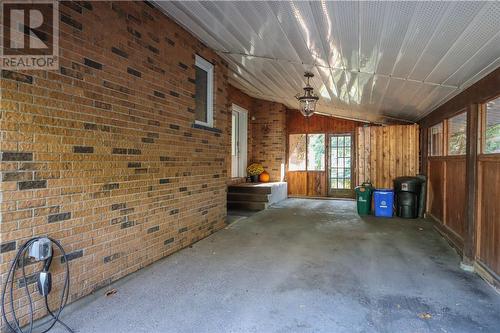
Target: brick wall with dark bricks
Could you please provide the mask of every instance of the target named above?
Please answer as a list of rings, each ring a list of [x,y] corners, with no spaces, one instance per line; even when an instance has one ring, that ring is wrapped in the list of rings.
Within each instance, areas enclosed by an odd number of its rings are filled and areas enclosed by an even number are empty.
[[[227,84],[227,64],[211,50],[156,9],[143,2],[84,2],[60,3],[60,71],[1,72],[0,141],[1,238],[0,259],[1,283],[20,245],[33,236],[48,235],[61,241],[67,252],[71,271],[71,302],[211,234],[225,225],[226,211],[226,186],[229,150]],[[214,64],[215,75],[214,131],[194,127],[195,54],[199,54]],[[58,251],[53,262],[54,296],[60,291],[63,271],[62,260]],[[37,318],[45,314],[38,294],[33,292]],[[26,323],[27,303],[23,300],[19,309],[22,323]],[[28,265],[27,274],[32,274],[38,265]],[[52,308],[57,299],[50,297]]]
[[[286,160],[286,113],[287,109],[284,105],[279,103],[261,100],[256,100],[254,104],[254,114],[255,120],[252,121],[252,143],[253,147],[252,152],[252,162],[258,162],[262,164],[267,172],[269,172],[271,181],[279,181],[283,180]]]
[[[262,164],[267,172],[269,172],[271,181],[280,181],[284,176],[284,171],[286,156],[286,107],[280,103],[267,101],[249,96],[233,86],[229,86],[228,91],[228,110],[233,103],[248,111],[248,163],[257,162]],[[231,184],[243,181],[245,179],[233,179],[229,178],[228,183]],[[228,121],[231,122],[231,117]],[[230,131],[231,127],[227,130]]]

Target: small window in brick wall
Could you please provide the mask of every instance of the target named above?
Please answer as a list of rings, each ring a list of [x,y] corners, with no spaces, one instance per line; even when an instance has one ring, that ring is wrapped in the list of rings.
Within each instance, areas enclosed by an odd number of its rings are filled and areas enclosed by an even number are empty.
[[[195,94],[195,122],[198,124],[211,127],[213,126],[213,65],[209,62],[196,54],[195,65],[195,83],[196,87]]]

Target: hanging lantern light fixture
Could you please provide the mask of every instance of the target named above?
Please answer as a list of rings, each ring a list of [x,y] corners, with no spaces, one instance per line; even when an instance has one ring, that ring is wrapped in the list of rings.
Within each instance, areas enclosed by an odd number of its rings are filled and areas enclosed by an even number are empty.
[[[299,102],[299,106],[300,106],[299,110],[305,117],[309,117],[313,115],[315,111],[317,100],[318,102],[319,98],[313,91],[313,89],[310,85],[310,79],[315,75],[309,72],[305,72],[304,77],[306,77],[306,86],[303,88],[304,92],[301,97],[299,93],[295,96]]]

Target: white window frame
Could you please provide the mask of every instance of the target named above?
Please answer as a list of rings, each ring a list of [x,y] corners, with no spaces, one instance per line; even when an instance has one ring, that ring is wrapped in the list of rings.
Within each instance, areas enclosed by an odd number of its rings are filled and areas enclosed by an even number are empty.
[[[233,154],[231,160],[231,176],[234,178],[240,178],[246,176],[246,167],[248,164],[248,111],[245,109],[235,104],[232,104],[232,114],[236,113],[238,118],[238,130],[239,136],[237,139],[238,144],[237,145],[238,156],[237,167],[233,165]],[[231,135],[233,134],[231,128]]]
[[[195,124],[197,124],[209,127],[213,127],[213,105],[214,101],[213,94],[213,72],[214,66],[209,62],[196,54],[195,59],[195,66],[207,72],[207,104],[206,102],[207,108],[207,122],[200,121],[195,119]]]

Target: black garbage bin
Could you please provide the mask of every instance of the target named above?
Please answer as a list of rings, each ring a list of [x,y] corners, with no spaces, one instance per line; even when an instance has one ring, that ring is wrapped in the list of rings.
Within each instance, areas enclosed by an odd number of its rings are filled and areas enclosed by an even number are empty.
[[[395,201],[396,211],[396,215],[403,218],[417,218],[419,213],[419,197],[421,192],[421,188],[423,181],[421,178],[415,177],[399,177],[394,180]]]

